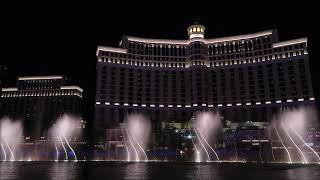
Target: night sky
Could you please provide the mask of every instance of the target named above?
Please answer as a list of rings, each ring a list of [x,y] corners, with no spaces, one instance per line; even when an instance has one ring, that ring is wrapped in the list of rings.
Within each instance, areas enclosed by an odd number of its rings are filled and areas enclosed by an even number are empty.
[[[0,64],[8,65],[9,75],[8,83],[14,85],[17,76],[30,75],[40,75],[63,74],[70,78],[73,84],[81,86],[84,90],[84,117],[90,122],[93,117],[93,113],[95,90],[95,69],[96,59],[95,54],[97,45],[113,46],[117,47],[123,35],[153,38],[187,39],[187,27],[195,22],[206,26],[206,38],[211,38],[257,32],[274,28],[278,29],[279,41],[303,37],[308,37],[308,47],[314,91],[318,100],[320,87],[319,83],[320,77],[319,33],[316,26],[319,21],[316,17],[318,13],[313,9],[317,6],[306,1],[292,2],[280,5],[276,2],[265,1],[260,4],[235,4],[230,7],[231,2],[219,3],[213,1],[209,4],[199,1],[200,5],[182,1],[184,5],[180,6],[176,5],[167,7],[165,1],[150,1],[143,5],[149,5],[144,7],[140,4],[124,6],[125,2],[117,4],[101,4],[97,3],[87,4],[55,4],[13,5],[11,10],[4,17],[5,29],[9,31],[1,34],[6,38]]]

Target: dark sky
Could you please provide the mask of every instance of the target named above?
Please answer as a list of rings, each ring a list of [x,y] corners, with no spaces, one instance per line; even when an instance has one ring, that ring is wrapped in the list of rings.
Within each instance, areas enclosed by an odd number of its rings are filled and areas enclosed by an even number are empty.
[[[276,28],[278,32],[280,41],[303,37],[309,37],[308,45],[314,89],[317,98],[319,94],[319,70],[320,65],[319,58],[319,34],[317,26],[319,22],[317,18],[318,12],[312,8],[317,6],[306,1],[293,2],[278,5],[279,1],[265,1],[261,3],[241,3],[234,4],[228,1],[212,1],[210,5],[203,1],[184,2],[181,6],[177,4],[168,6],[162,1],[147,1],[142,8],[142,4],[130,4],[126,6],[124,1],[119,0],[117,4],[102,4],[98,3],[84,4],[29,4],[14,5],[4,17],[5,29],[9,31],[3,34],[6,40],[4,50],[1,56],[1,63],[8,66],[10,74],[9,82],[14,83],[16,76],[29,75],[38,75],[61,74],[65,75],[72,79],[73,83],[81,86],[85,91],[85,118],[91,118],[94,103],[95,81],[95,53],[97,45],[117,46],[122,36],[126,35],[156,38],[187,39],[186,28],[196,21],[206,27],[206,37],[211,38],[249,33]]]

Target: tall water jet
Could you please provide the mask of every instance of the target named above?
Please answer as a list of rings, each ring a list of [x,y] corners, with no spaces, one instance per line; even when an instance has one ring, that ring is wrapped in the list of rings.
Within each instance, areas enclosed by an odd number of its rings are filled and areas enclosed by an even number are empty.
[[[199,134],[198,139],[199,137],[199,142],[201,145],[209,147],[214,154],[215,155],[215,159],[219,161],[219,157],[215,150],[214,150],[210,144],[210,143],[214,143],[215,139],[215,138],[221,130],[222,126],[219,113],[217,113],[209,111],[205,112],[198,112],[195,114],[195,118],[192,119],[192,125],[197,134]],[[206,143],[201,143],[204,142]]]
[[[148,160],[147,154],[146,154],[145,150],[150,139],[149,139],[151,131],[151,122],[146,117],[141,114],[131,114],[126,117],[125,121],[127,125],[127,133],[131,144],[134,150],[139,154],[138,158],[142,156],[144,156],[145,158],[143,159]],[[132,138],[133,142],[131,140]]]
[[[299,107],[301,108],[288,109],[284,109],[280,114],[279,119],[284,127],[288,127],[290,131],[284,129],[287,134],[294,143],[295,146],[299,151],[305,163],[309,162],[308,161],[302,150],[303,150],[303,147],[306,147],[305,151],[307,152],[308,150],[316,157],[318,162],[320,162],[320,158],[317,152],[304,140],[303,135],[305,135],[308,129],[308,126],[314,127],[318,125],[318,122],[316,110],[312,108],[308,107]],[[299,145],[299,141],[301,142]]]
[[[58,141],[60,141],[62,147],[65,153],[65,160],[69,160],[68,153],[69,155],[68,151],[71,151],[73,155],[75,161],[79,160],[78,159],[75,151],[68,141],[68,138],[70,138],[75,135],[77,135],[81,133],[81,129],[80,128],[77,128],[80,122],[80,120],[78,118],[65,114],[64,115],[57,119],[56,123],[53,126],[49,131],[52,139]],[[64,145],[65,143],[67,146],[67,147]],[[57,149],[56,152],[58,151]]]
[[[122,134],[123,138],[123,139],[127,153],[127,161],[130,161],[130,154],[126,141],[123,129],[121,129]]]
[[[278,139],[280,140],[281,144],[284,148],[286,152],[288,157],[289,163],[292,163],[292,161],[290,153],[288,149],[285,145],[278,131],[276,125],[275,127],[275,122],[271,122],[276,132]]]
[[[8,160],[14,161],[15,159],[15,152],[18,148],[19,145],[22,138],[22,126],[20,121],[13,121],[10,119],[6,117],[0,120],[0,130],[1,134],[0,138],[0,142],[2,149],[3,153],[5,154],[3,159],[5,160],[10,159]],[[10,156],[10,158],[8,158],[9,156],[5,153],[9,152]],[[8,151],[4,150],[7,149]]]

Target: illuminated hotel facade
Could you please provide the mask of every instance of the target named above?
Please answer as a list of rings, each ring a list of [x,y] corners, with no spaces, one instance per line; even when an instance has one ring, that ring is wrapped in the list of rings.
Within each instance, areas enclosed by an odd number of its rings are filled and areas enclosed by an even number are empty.
[[[146,114],[152,121],[154,125],[164,122],[188,122],[194,112],[200,110],[218,110],[225,120],[236,122],[253,121],[269,121],[274,113],[284,106],[313,105],[315,100],[311,82],[307,46],[307,38],[302,38],[284,41],[279,41],[276,29],[249,34],[218,38],[205,39],[205,26],[194,24],[187,29],[189,39],[185,40],[153,39],[124,36],[118,48],[98,46],[97,51],[97,78],[95,110],[95,127],[100,130],[118,125],[128,113],[137,112]]]
[[[19,77],[15,87],[5,88],[1,88],[2,92],[0,102],[1,111],[0,113],[0,117],[7,117],[23,121],[23,131],[25,138],[29,141],[43,140],[47,138],[48,129],[54,124],[58,117],[65,113],[68,113],[81,118],[82,110],[82,95],[83,89],[77,86],[70,86],[64,76],[29,76],[27,77]],[[80,122],[84,124],[84,121]]]

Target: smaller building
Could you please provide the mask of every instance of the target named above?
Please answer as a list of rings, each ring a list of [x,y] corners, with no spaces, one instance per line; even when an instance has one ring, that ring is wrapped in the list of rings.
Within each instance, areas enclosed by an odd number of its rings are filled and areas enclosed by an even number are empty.
[[[53,126],[58,117],[66,113],[81,118],[82,114],[82,97],[83,89],[78,86],[70,85],[64,76],[30,76],[28,77],[18,77],[16,87],[11,87],[1,88],[2,92],[0,102],[1,111],[0,114],[0,118],[7,116],[9,118],[21,120],[23,125],[23,134],[28,141],[41,141],[47,138],[49,128]],[[79,126],[83,127],[86,121],[82,121]]]

